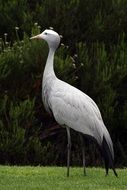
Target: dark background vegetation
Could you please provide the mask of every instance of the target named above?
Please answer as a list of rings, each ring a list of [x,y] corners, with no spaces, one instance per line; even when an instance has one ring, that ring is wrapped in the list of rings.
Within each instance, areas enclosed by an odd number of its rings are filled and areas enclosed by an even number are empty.
[[[75,86],[92,97],[100,108],[104,121],[111,135],[114,145],[116,166],[121,167],[127,166],[127,72],[127,0],[65,0],[61,1],[57,0],[0,0],[0,94],[0,164],[17,164],[24,165],[28,164],[35,165],[39,164],[44,165],[66,165],[66,146],[67,142],[66,135],[66,131],[58,126],[57,124],[44,110],[41,98],[41,80],[48,51],[46,42],[30,42],[29,37],[40,32],[47,28],[52,27],[59,33],[63,35],[62,43],[56,54],[55,61],[55,71],[57,76],[63,80]],[[86,164],[91,166],[93,165],[98,166],[102,163],[99,154],[94,144],[86,140]],[[82,165],[81,157],[82,159],[79,137],[74,131],[71,131],[72,135],[72,165]],[[23,146],[24,133],[27,138],[25,146]]]

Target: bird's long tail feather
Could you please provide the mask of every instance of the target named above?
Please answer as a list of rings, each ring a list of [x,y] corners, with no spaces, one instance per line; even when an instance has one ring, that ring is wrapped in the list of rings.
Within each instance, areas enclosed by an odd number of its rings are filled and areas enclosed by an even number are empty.
[[[111,168],[113,171],[116,177],[118,177],[118,176],[115,170],[114,163],[114,153],[113,148],[112,141],[109,135],[109,133],[108,132],[106,136],[107,137],[103,136],[103,139],[101,144],[97,142],[97,139],[93,138],[94,137],[88,135],[84,135],[85,137],[86,138],[93,141],[97,145],[104,160],[106,172],[106,175],[108,175],[109,168]]]
[[[113,168],[112,169],[116,177],[118,177],[118,176],[115,170],[114,163],[114,154],[113,156],[110,148],[107,142],[105,137],[103,137],[103,139],[101,147],[101,152],[104,159],[106,172],[106,175],[108,175],[108,172],[109,168]]]

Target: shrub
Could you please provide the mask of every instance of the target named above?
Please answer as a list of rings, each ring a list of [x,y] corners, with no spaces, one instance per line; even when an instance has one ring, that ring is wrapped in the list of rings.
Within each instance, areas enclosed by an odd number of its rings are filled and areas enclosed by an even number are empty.
[[[0,38],[0,117],[0,163],[31,164],[65,164],[62,158],[66,156],[66,134],[64,130],[60,130],[58,126],[45,112],[42,105],[41,94],[41,87],[42,75],[48,51],[46,43],[38,42],[29,40],[29,36],[40,33],[40,29],[44,29],[52,25],[56,31],[64,35],[64,41],[65,45],[60,47],[57,52],[55,58],[55,71],[57,76],[63,80],[79,88],[93,98],[100,108],[104,121],[110,133],[114,143],[116,159],[118,165],[127,165],[126,138],[126,118],[127,98],[126,94],[127,72],[127,47],[126,43],[127,39],[126,30],[127,14],[126,9],[127,5],[126,0],[94,0],[96,1],[88,0],[71,0],[67,2],[63,1],[53,0],[41,1],[12,0],[2,1],[0,5],[0,17],[2,21],[0,25],[1,30],[0,35],[4,38]],[[81,154],[79,141],[76,133],[72,132],[72,139],[74,142],[72,159],[73,163],[81,164],[80,160]],[[91,164],[94,163],[94,155],[98,155],[94,145],[89,144],[90,156],[87,156],[87,163]],[[24,129],[26,129],[25,133],[30,141],[24,149],[22,144],[24,133]],[[101,164],[96,158],[96,165]],[[35,25],[31,28],[31,27],[35,21]],[[88,152],[88,147],[85,151]]]

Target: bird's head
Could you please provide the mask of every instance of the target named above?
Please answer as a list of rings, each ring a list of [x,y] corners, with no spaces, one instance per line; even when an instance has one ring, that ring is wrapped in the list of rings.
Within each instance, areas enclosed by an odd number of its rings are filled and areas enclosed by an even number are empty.
[[[56,49],[58,48],[60,42],[60,38],[59,34],[52,30],[50,30],[46,29],[46,30],[42,32],[42,33],[32,37],[29,39],[41,39],[45,40],[48,44],[49,48]]]

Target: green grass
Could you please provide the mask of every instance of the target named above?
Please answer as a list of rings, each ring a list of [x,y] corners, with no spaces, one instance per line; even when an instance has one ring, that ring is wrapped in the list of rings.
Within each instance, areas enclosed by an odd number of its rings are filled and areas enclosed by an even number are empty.
[[[82,168],[71,168],[70,175],[69,179],[66,176],[66,167],[34,167],[26,166],[28,167],[6,166],[0,166],[0,190],[127,190],[127,170],[125,169],[119,169],[117,170],[119,177],[117,178],[114,176],[112,171],[110,171],[109,176],[105,177],[104,169],[96,168],[87,168],[87,176],[83,176],[83,172]]]

